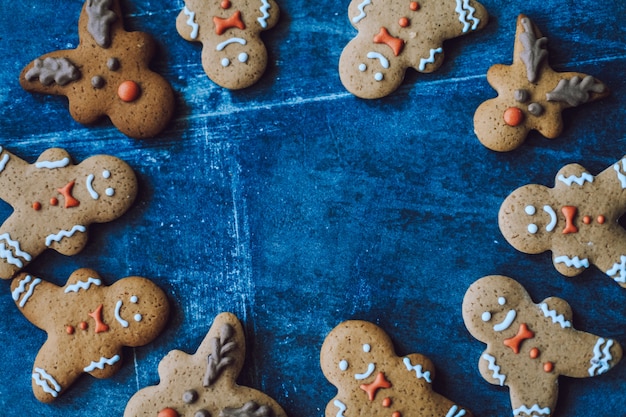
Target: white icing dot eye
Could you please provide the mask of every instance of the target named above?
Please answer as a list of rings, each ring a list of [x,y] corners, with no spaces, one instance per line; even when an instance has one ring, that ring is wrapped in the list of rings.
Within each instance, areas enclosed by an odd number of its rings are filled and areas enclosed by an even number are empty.
[[[134,316],[134,320],[137,322],[140,322],[142,320],[142,316],[141,314],[137,314]]]
[[[366,64],[362,63],[361,63],[358,68],[359,68],[359,71],[364,72],[365,72],[367,68]]]
[[[506,304],[506,298],[502,297],[499,297],[498,299],[498,303],[499,305],[503,305]]]
[[[239,54],[238,57],[239,62],[243,63],[247,62],[249,57],[247,53],[243,52]]]
[[[110,197],[114,195],[115,194],[115,190],[112,188],[107,188],[105,191],[106,195]]]
[[[130,297],[130,299],[131,303],[135,303],[135,305],[138,301],[138,297],[134,295]]]
[[[490,321],[492,316],[490,312],[486,311],[487,312],[482,313],[481,319],[485,322],[486,322]]]
[[[531,216],[535,214],[536,212],[536,208],[534,206],[530,205],[526,206],[525,209],[526,214],[527,214]]]
[[[538,230],[538,229],[537,225],[533,224],[529,224],[528,227],[528,232],[532,234],[536,234]]]
[[[378,72],[379,73],[376,73],[374,77],[376,81],[382,81],[384,77],[382,73]]]
[[[224,67],[226,67],[230,65],[230,60],[227,58],[223,58],[221,61],[221,65]]]
[[[345,371],[347,370],[349,365],[347,361],[345,360],[341,360],[339,363],[339,368],[341,371]]]
[[[365,353],[369,353],[371,350],[371,346],[368,344],[364,344],[363,346],[363,350]]]
[[[102,177],[106,179],[110,178],[111,174],[110,171],[106,170],[105,169],[102,173]]]

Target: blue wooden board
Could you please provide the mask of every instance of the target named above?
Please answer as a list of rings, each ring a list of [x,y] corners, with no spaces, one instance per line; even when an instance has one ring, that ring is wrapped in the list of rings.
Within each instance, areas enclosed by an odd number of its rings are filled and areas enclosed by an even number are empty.
[[[429,356],[437,368],[434,389],[483,416],[511,415],[508,390],[485,383],[476,367],[484,345],[470,337],[461,319],[461,300],[468,286],[483,275],[504,274],[519,280],[537,302],[549,296],[563,297],[573,306],[575,327],[626,343],[626,291],[593,267],[577,278],[564,278],[552,268],[550,253],[529,256],[516,251],[504,240],[496,224],[501,201],[515,188],[531,182],[552,186],[556,172],[565,164],[579,162],[596,175],[626,154],[626,81],[626,2],[611,0],[556,1],[552,0],[482,0],[492,16],[485,30],[446,43],[446,61],[438,72],[425,75],[410,70],[402,87],[388,98],[368,102],[354,97],[343,88],[336,71],[341,50],[356,33],[347,16],[348,0],[282,0],[279,26],[263,35],[269,50],[270,66],[258,85],[234,93],[214,85],[201,70],[199,45],[186,42],[176,32],[175,19],[184,4],[181,0],[123,0],[127,29],[153,33],[160,47],[152,68],[166,76],[176,91],[177,111],[168,129],[155,139],[135,140],[121,135],[107,120],[87,128],[70,118],[65,98],[29,94],[20,88],[18,74],[31,60],[50,51],[75,47],[81,0],[24,0],[5,4],[0,20],[0,144],[31,163],[48,147],[65,147],[78,162],[94,154],[108,153],[126,160],[139,176],[140,190],[136,203],[125,216],[109,224],[92,226],[90,242],[84,251],[70,258],[49,250],[30,264],[28,270],[61,286],[75,268],[96,268],[108,283],[131,274],[151,278],[169,294],[173,309],[167,331],[149,346],[125,350],[125,367],[107,381],[84,376],[53,405],[40,404],[31,393],[31,366],[46,335],[28,323],[13,304],[7,281],[0,304],[0,361],[0,404],[6,415],[89,416],[122,415],[127,401],[138,389],[158,382],[157,364],[172,348],[194,352],[217,314],[227,310],[239,316],[247,333],[248,352],[240,383],[262,389],[279,402],[291,417],[322,416],[327,402],[337,393],[320,372],[319,351],[326,334],[341,321],[356,318],[376,322],[390,334],[400,355],[416,352]],[[490,65],[511,62],[517,14],[527,13],[549,39],[550,62],[557,71],[574,70],[594,75],[612,89],[610,98],[566,111],[564,134],[549,141],[534,132],[519,150],[502,155],[486,150],[473,135],[472,116],[479,103],[496,95],[485,77]],[[555,416],[624,416],[626,366],[623,362],[604,376],[579,380],[561,378],[561,392]],[[11,207],[2,204],[0,215],[8,217]]]

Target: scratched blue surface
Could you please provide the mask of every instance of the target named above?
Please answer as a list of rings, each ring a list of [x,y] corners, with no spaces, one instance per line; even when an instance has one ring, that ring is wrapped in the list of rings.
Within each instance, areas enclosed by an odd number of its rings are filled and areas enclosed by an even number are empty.
[[[86,250],[73,258],[46,251],[27,270],[61,285],[77,267],[96,268],[108,283],[131,274],[149,277],[168,292],[174,309],[165,334],[148,346],[125,351],[125,367],[112,378],[100,381],[85,375],[53,405],[40,404],[31,394],[31,364],[46,336],[23,318],[10,297],[9,282],[3,282],[4,297],[0,298],[0,405],[5,415],[90,416],[122,415],[126,402],[138,389],[158,382],[157,363],[172,348],[194,352],[217,314],[228,310],[240,316],[246,331],[248,351],[240,383],[262,389],[277,400],[292,417],[320,416],[336,390],[324,379],[319,366],[319,350],[326,334],[342,320],[357,318],[376,322],[390,334],[400,355],[416,352],[429,356],[437,368],[435,389],[482,417],[511,415],[508,390],[485,383],[476,365],[484,346],[470,336],[461,322],[461,300],[468,286],[483,275],[504,274],[520,280],[537,302],[548,296],[561,296],[573,306],[575,327],[626,342],[626,292],[593,267],[578,278],[565,279],[552,268],[549,253],[531,256],[517,252],[505,242],[497,227],[497,214],[501,201],[515,188],[528,183],[553,184],[555,173],[566,163],[579,162],[595,175],[626,154],[626,81],[626,2],[611,0],[483,0],[492,17],[485,30],[446,43],[447,59],[439,71],[426,75],[410,71],[402,87],[386,99],[366,101],[355,98],[342,87],[336,70],[342,48],[356,34],[347,17],[348,0],[280,0],[282,13],[279,25],[263,35],[269,50],[269,69],[258,85],[235,93],[214,85],[201,70],[199,46],[186,42],[176,34],[175,19],[184,3],[180,0],[123,0],[127,29],[153,33],[160,47],[152,67],[166,77],[176,90],[177,112],[166,132],[151,140],[127,139],[106,121],[88,128],[71,120],[65,98],[33,95],[20,89],[17,75],[31,60],[47,52],[76,46],[80,0],[24,0],[4,3],[0,21],[0,143],[31,163],[48,147],[65,147],[78,162],[96,153],[110,153],[127,161],[138,174],[141,189],[135,204],[125,216],[110,224],[93,226]],[[566,111],[564,135],[551,142],[534,133],[519,150],[502,155],[485,150],[472,133],[472,116],[477,105],[495,95],[485,77],[492,64],[511,62],[517,14],[528,14],[550,40],[550,62],[557,71],[573,70],[595,75],[613,91],[606,100]],[[555,416],[625,416],[626,363],[600,377],[581,380],[561,378],[561,392]],[[7,217],[11,209],[3,203],[0,214]]]

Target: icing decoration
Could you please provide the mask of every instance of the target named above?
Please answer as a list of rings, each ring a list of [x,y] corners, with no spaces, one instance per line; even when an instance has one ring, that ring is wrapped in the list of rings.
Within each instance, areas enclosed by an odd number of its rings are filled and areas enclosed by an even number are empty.
[[[70,158],[66,157],[56,161],[39,161],[35,163],[35,167],[39,169],[53,169],[62,168],[68,166],[70,163]]]
[[[476,9],[469,5],[469,0],[456,0],[457,6],[455,10],[459,15],[459,20],[463,25],[463,33],[467,33],[470,29],[475,30],[481,21],[473,15]],[[474,22],[470,24],[469,21]]]
[[[603,93],[605,89],[604,85],[594,79],[594,77],[587,75],[581,80],[580,76],[575,76],[568,80],[563,79],[559,81],[557,87],[552,91],[546,94],[546,99],[549,101],[555,101],[564,102],[573,107],[583,104],[588,102],[591,97],[590,92]]]
[[[387,408],[391,406],[392,404],[391,398],[387,397],[386,398],[382,400],[384,401],[382,403],[383,407]]]
[[[530,350],[529,355],[531,359],[535,359],[539,357],[540,353],[539,349],[535,347]]]
[[[430,49],[430,55],[428,59],[420,59],[419,67],[419,71],[424,71],[426,67],[427,64],[433,64],[435,61],[435,55],[443,53],[443,51],[442,47],[441,47],[434,49]]]
[[[446,415],[446,417],[462,417],[466,415],[466,411],[465,410],[460,408],[456,405],[453,405],[450,409]]]
[[[273,417],[273,413],[272,409],[264,405],[260,405],[252,400],[245,403],[241,408],[234,408],[228,407],[220,411],[220,417],[243,417],[247,416],[254,417]],[[199,410],[193,417],[210,417],[210,414],[205,410]]]
[[[88,31],[99,46],[104,47],[108,47],[110,44],[110,24],[115,21],[116,17],[115,13],[110,8],[113,0],[88,0],[85,7],[89,20],[87,25]]]
[[[344,360],[341,360],[339,363],[339,369],[342,371],[346,371],[348,369],[349,365],[348,361]]]
[[[607,271],[606,274],[613,278],[616,282],[621,283],[626,283],[626,256],[622,255],[620,257],[620,262],[614,264],[612,268]]]
[[[493,330],[497,332],[501,332],[507,330],[512,324],[515,319],[517,314],[515,310],[510,310],[503,321],[493,326]]]
[[[536,404],[529,408],[527,406],[523,405],[518,408],[513,410],[513,414],[516,416],[522,413],[524,413],[530,416],[533,416],[538,417],[540,416],[535,416],[534,412],[540,415],[549,415],[551,414],[551,410],[547,407],[541,408]]]
[[[506,124],[512,127],[518,126],[522,123],[524,119],[524,115],[520,108],[514,107],[509,107],[504,113],[504,120]]]
[[[527,90],[523,89],[519,89],[514,92],[514,99],[519,102],[523,103],[527,102],[530,96],[530,94]]]
[[[626,159],[622,159],[622,160],[617,163],[613,165],[613,167],[617,174],[619,180],[623,189],[626,188],[626,175],[624,175],[624,172],[626,172]],[[621,161],[621,166],[620,168],[620,163]]]
[[[414,371],[418,379],[423,379],[427,381],[428,383],[432,383],[432,382],[429,371],[423,372],[422,369],[423,369],[421,364],[412,365],[411,360],[407,357],[403,358],[403,362],[406,367],[408,371]]]
[[[51,234],[46,237],[45,242],[46,246],[50,246],[53,242],[60,242],[64,238],[72,237],[76,232],[86,232],[86,227],[79,225],[75,225],[69,231],[65,230],[62,230],[56,234]]]
[[[95,76],[91,78],[91,83],[94,88],[99,89],[103,88],[105,84],[105,81],[103,77],[99,76]]]
[[[50,205],[55,206],[59,205],[58,204],[58,199],[54,197],[53,196],[50,200]]]
[[[51,395],[56,398],[59,394],[62,389],[61,387],[53,377],[44,370],[40,368],[35,368],[32,377],[36,385],[40,386],[47,393]]]
[[[180,417],[178,413],[173,409],[168,407],[158,412],[157,417]]]
[[[536,234],[538,231],[538,226],[534,224],[529,224],[528,227],[528,232],[532,234]]]
[[[604,224],[606,219],[605,220],[605,216],[601,215],[599,215],[596,220],[599,224]]]
[[[587,258],[581,259],[577,256],[573,258],[563,255],[564,256],[555,257],[554,262],[558,264],[561,263],[565,264],[567,267],[584,268],[589,268],[589,261]]]
[[[75,330],[73,326],[68,326],[70,325],[66,326],[66,333],[69,335],[71,335],[75,333]]]
[[[573,224],[573,220],[577,213],[577,208],[573,206],[564,206],[561,210],[564,216],[565,216],[566,224],[562,232],[563,234],[576,233],[578,232],[578,228]]]
[[[409,26],[410,24],[409,18],[403,17],[399,19],[398,23],[400,27],[405,28]]]
[[[372,59],[378,59],[380,63],[383,68],[388,69],[390,65],[388,60],[381,54],[380,53],[371,51],[372,52],[368,52],[367,57],[367,58]]]
[[[373,401],[378,390],[383,389],[389,388],[392,386],[390,382],[386,380],[385,375],[380,371],[376,376],[374,381],[369,384],[364,384],[360,385],[361,389],[366,392],[370,401]]]
[[[234,358],[232,357],[233,351],[237,348],[236,341],[232,340],[235,336],[233,327],[229,324],[224,324],[220,329],[220,338],[212,338],[212,343],[213,351],[208,355],[207,362],[207,368],[203,380],[203,386],[208,387],[212,385],[220,375],[223,370],[234,362]]]
[[[544,372],[549,373],[553,371],[554,369],[554,364],[551,362],[546,362],[545,364],[544,362],[543,368]]]
[[[58,58],[47,57],[42,60],[38,58],[33,61],[33,66],[25,75],[26,80],[31,81],[38,79],[41,84],[45,86],[49,86],[55,83],[60,86],[64,86],[71,82],[76,80],[81,77],[80,71],[78,69],[69,59],[60,57]]]
[[[131,80],[126,80],[119,85],[117,93],[120,99],[125,102],[131,102],[136,101],[139,97],[141,90],[138,84]]]
[[[36,211],[40,211],[42,207],[41,203],[37,202],[34,202],[32,205],[33,209]]]
[[[372,374],[375,370],[375,364],[371,363],[369,363],[366,372],[362,373],[355,374],[355,379],[360,380],[366,379],[370,376],[372,375]]]
[[[591,223],[591,217],[589,216],[584,216],[583,219],[583,223],[587,225]]]
[[[184,392],[182,397],[183,401],[187,404],[191,404],[198,400],[198,392],[192,389]]]
[[[184,14],[188,16],[189,17],[187,21],[186,22],[192,29],[190,36],[193,40],[197,39],[199,29],[199,25],[195,22],[195,12],[188,9],[185,5],[183,9]]]
[[[109,330],[109,326],[105,324],[102,320],[102,314],[103,306],[101,303],[94,311],[88,314],[89,316],[93,318],[96,324],[95,329],[95,333],[99,333],[108,331]]]
[[[534,332],[529,330],[526,323],[521,323],[516,335],[503,341],[504,345],[512,349],[515,354],[519,353],[521,343],[525,340],[529,339],[534,338]]]
[[[88,323],[83,321],[79,323],[79,328],[82,330],[87,330],[88,328]]]
[[[544,111],[544,109],[542,105],[538,103],[530,103],[528,107],[528,112],[532,115],[537,117],[542,115]]]
[[[363,350],[363,352],[367,353],[371,352],[371,345],[369,344],[364,344],[362,348]]]
[[[12,296],[13,300],[17,302],[22,294],[24,294],[19,304],[19,308],[23,308],[29,299],[33,294],[35,287],[43,281],[39,278],[35,278],[33,281],[32,276],[28,275],[23,279],[21,280],[18,287],[12,291]],[[28,286],[28,290],[26,289]]]
[[[356,24],[364,18],[366,17],[365,7],[371,4],[371,0],[364,0],[360,5],[359,3],[358,9],[360,12],[360,14],[352,19],[352,22]]]
[[[525,207],[525,212],[526,214],[531,216],[535,214],[536,212],[535,206],[529,205]]]
[[[120,315],[120,310],[123,304],[122,300],[118,300],[116,304],[116,305],[114,313],[115,319],[119,322],[122,327],[127,328],[129,325],[128,321],[124,320]]]
[[[1,174],[4,170],[10,158],[8,154],[4,154],[1,160],[0,161],[0,172]],[[1,146],[0,148],[0,153],[1,151]]]
[[[220,6],[221,8],[226,10],[230,8],[231,6],[231,4],[230,0],[223,0],[220,4]]]
[[[260,10],[263,14],[264,15],[258,18],[257,19],[257,20],[263,29],[267,28],[267,20],[270,16],[270,14],[268,11],[271,7],[271,6],[267,0],[261,0],[262,4]]]
[[[593,356],[590,362],[591,366],[588,371],[590,376],[600,375],[604,373],[610,369],[610,364],[609,362],[613,359],[609,349],[613,346],[614,342],[612,339],[606,340],[603,338],[599,338],[596,343],[593,350]]]
[[[524,32],[519,35],[520,40],[525,50],[520,53],[520,57],[526,67],[527,77],[529,82],[533,83],[537,80],[539,64],[547,57],[548,53],[546,49],[547,40],[546,36],[538,39],[535,35],[532,24],[528,18],[523,18],[521,22],[524,29]]]
[[[539,306],[545,317],[552,319],[552,322],[556,324],[558,323],[562,328],[569,328],[573,326],[570,321],[566,320],[562,314],[557,315],[557,311],[550,309],[546,303],[540,303]]]
[[[56,190],[62,194],[65,200],[65,204],[64,206],[65,208],[69,208],[76,207],[80,205],[80,202],[72,196],[72,191],[75,184],[74,180],[62,188]]]
[[[9,233],[5,233],[0,235],[0,258],[6,259],[8,263],[16,266],[19,268],[23,268],[23,262],[18,258],[22,258],[28,262],[30,262],[32,258],[31,255],[21,250],[19,242],[11,239]],[[13,253],[11,249],[15,252],[15,257]],[[7,243],[10,249],[6,247]]]
[[[381,28],[378,34],[374,36],[373,41],[374,43],[387,45],[393,52],[395,56],[398,56],[401,52],[405,44],[404,40],[392,36],[385,27],[381,27]]]
[[[586,182],[593,183],[594,177],[590,174],[584,171],[580,176],[572,175],[567,178],[562,174],[557,177],[558,180],[564,183],[568,186],[570,186],[575,183],[581,186]]]
[[[215,25],[215,31],[217,35],[222,35],[226,30],[233,28],[237,28],[243,30],[247,27],[241,19],[241,11],[236,11],[228,18],[213,17],[213,21]]]
[[[487,311],[485,312],[483,312],[481,318],[484,322],[490,321],[492,317],[491,313]]]
[[[99,194],[97,193],[93,187],[94,176],[93,174],[89,174],[86,180],[86,187],[92,199],[96,200],[99,198]]]
[[[100,369],[100,370],[104,369],[105,365],[107,365],[111,366],[118,362],[121,359],[119,355],[114,355],[113,357],[109,358],[101,357],[99,361],[95,362],[96,361],[93,361],[86,367],[83,370],[88,373],[93,371],[96,369]]]
[[[495,357],[489,354],[485,353],[481,357],[488,362],[488,369],[493,372],[492,377],[500,382],[500,386],[503,386],[506,378],[506,375],[500,373],[501,368],[496,363]]]
[[[225,47],[233,43],[238,43],[242,45],[246,45],[247,43],[248,42],[244,39],[240,38],[232,38],[220,43],[216,46],[216,50],[218,51],[222,51]]]
[[[87,290],[92,284],[96,286],[100,286],[102,283],[100,279],[89,277],[87,281],[79,281],[75,284],[69,285],[65,288],[64,293],[77,292],[82,289],[83,290]]]
[[[118,58],[112,57],[107,60],[107,68],[112,71],[117,71],[120,67],[120,62]]]
[[[557,216],[555,212],[549,205],[545,205],[543,208],[544,212],[545,212],[549,215],[551,219],[550,223],[546,226],[546,231],[551,232],[553,231],[556,226],[557,222]]]

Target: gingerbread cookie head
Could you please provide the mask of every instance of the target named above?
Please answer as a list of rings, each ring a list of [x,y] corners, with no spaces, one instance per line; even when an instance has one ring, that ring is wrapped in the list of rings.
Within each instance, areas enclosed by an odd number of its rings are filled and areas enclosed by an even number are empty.
[[[567,302],[553,296],[536,305],[522,286],[510,278],[502,276],[488,276],[480,279],[470,286],[465,295],[462,308],[465,325],[473,337],[488,345],[479,360],[479,369],[484,379],[494,385],[509,386],[513,416],[520,417],[536,416],[549,417],[553,415],[558,395],[558,379],[560,375],[579,378],[592,377],[605,373],[621,360],[622,348],[616,341],[573,329],[571,308]]]
[[[76,121],[83,124],[92,124],[106,115],[121,132],[131,137],[140,138],[155,136],[164,129],[173,115],[174,97],[170,84],[161,76],[149,69],[149,64],[154,54],[155,44],[150,36],[141,32],[125,32],[123,25],[123,19],[118,0],[86,0],[79,19],[79,45],[76,49],[51,52],[36,59],[24,68],[20,76],[20,83],[25,90],[32,92],[67,96],[69,103],[69,111]]]
[[[401,358],[396,355],[390,338],[384,331],[375,325],[365,321],[354,320],[343,322],[331,331],[324,341],[321,351],[321,365],[324,375],[338,390],[337,396],[327,404],[325,417],[333,417],[339,415],[346,417],[367,415],[381,417],[422,416],[448,416],[452,417],[471,416],[470,412],[432,390],[432,385],[435,375],[435,368],[428,358],[419,354],[411,354]]]
[[[257,417],[286,417],[285,412],[273,399],[260,391],[251,388],[238,385],[236,380],[243,366],[245,355],[245,341],[242,326],[236,317],[229,313],[222,313],[216,317],[207,335],[195,353],[191,355],[178,350],[171,351],[160,363],[158,369],[160,380],[158,385],[145,388],[137,392],[129,401],[124,413],[124,417],[184,417],[188,416],[205,417],[213,416],[232,417],[252,416]]]
[[[626,211],[626,158],[622,160],[595,176],[578,164],[565,165],[556,175],[554,188],[548,188],[541,185],[532,184],[521,187],[509,195],[502,204],[499,213],[499,227],[507,241],[521,252],[534,254],[550,250],[555,268],[564,276],[576,276],[594,264],[623,287],[626,287],[626,231],[619,225],[619,219]]]
[[[176,23],[177,30],[184,39],[202,43],[202,65],[209,78],[222,87],[234,90],[245,88],[257,82],[266,70],[268,58],[266,47],[260,36],[261,32],[274,27],[279,19],[279,8],[275,0],[185,0],[185,6],[178,16]]]
[[[10,278],[46,249],[50,248],[66,255],[73,255],[81,251],[86,244],[89,224],[112,221],[126,212],[134,201],[137,191],[137,179],[132,169],[123,161],[113,156],[101,155],[91,157],[75,166],[66,150],[55,148],[43,152],[34,164],[29,164],[11,153],[0,147],[0,198],[12,206],[13,212],[0,227],[0,279]]]
[[[11,285],[12,297],[19,309],[30,322],[47,333],[48,338],[37,354],[32,373],[32,387],[36,398],[43,402],[55,401],[83,372],[98,378],[108,378],[122,367],[123,346],[133,347],[142,346],[154,340],[167,323],[169,304],[165,293],[149,280],[139,277],[129,277],[118,280],[111,286],[105,286],[101,278],[94,270],[81,269],[74,272],[62,288],[37,277],[23,273],[16,276]]]
[[[444,53],[443,44],[445,40],[461,36],[482,28],[486,25],[488,18],[487,10],[478,2],[473,0],[424,0],[420,1],[402,0],[383,1],[379,0],[352,0],[347,11],[352,25],[358,30],[358,34],[344,49],[340,57],[339,70],[341,80],[346,89],[358,97],[369,99],[384,97],[396,90],[402,82],[408,67],[423,73],[429,73],[439,68],[443,62]]]
[[[484,102],[477,109],[474,118],[475,133],[482,144],[491,150],[504,152],[514,150],[522,144],[530,131],[535,130],[550,139],[558,137],[563,130],[562,110],[573,107],[605,97],[608,93],[606,86],[592,76],[574,72],[561,73],[553,71],[548,62],[547,40],[527,16],[521,15],[518,18],[513,62],[511,66],[495,65],[489,69],[487,76],[489,83],[498,93],[498,97]]]

